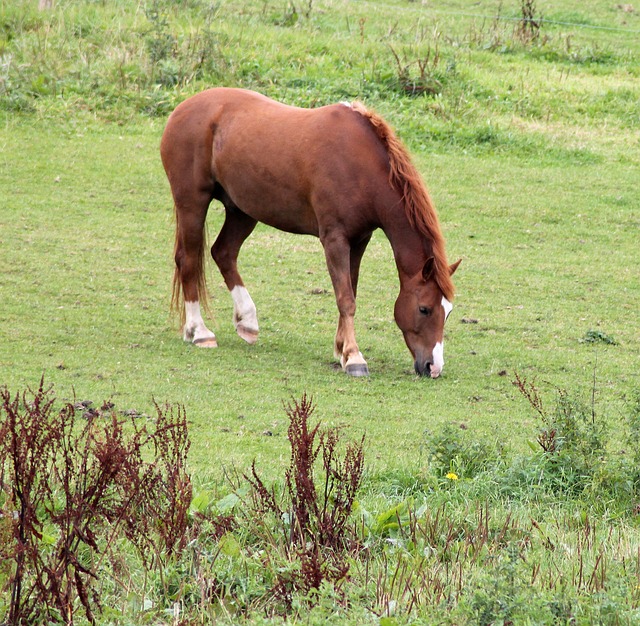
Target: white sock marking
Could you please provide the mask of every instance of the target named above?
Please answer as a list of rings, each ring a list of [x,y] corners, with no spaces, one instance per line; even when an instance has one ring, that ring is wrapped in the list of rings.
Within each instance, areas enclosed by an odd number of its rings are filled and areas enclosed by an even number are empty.
[[[256,307],[247,289],[243,286],[236,286],[231,290],[231,294],[234,304],[234,310],[233,321],[236,329],[240,323],[246,329],[257,333],[259,329],[258,324]]]
[[[183,337],[185,341],[193,341],[205,339],[215,339],[215,335],[207,328],[201,315],[199,301],[185,301],[185,324],[183,328]]]

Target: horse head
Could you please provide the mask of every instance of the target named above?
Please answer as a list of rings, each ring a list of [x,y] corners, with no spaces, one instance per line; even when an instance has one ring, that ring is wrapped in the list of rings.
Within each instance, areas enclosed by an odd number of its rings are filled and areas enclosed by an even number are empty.
[[[453,307],[452,303],[444,296],[436,279],[437,270],[434,258],[430,257],[425,263],[421,271],[416,274],[401,281],[400,293],[396,301],[394,312],[396,322],[414,359],[415,372],[420,375],[428,375],[436,379],[441,373],[444,365],[443,346],[444,324]],[[448,267],[449,275],[453,274],[459,265],[460,260]]]

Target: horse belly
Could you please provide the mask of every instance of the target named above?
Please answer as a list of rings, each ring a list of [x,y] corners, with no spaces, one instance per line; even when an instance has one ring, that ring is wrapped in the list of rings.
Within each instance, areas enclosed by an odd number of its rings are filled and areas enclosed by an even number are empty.
[[[234,203],[240,210],[261,222],[283,231],[300,234],[318,235],[318,222],[314,211],[296,190],[278,188],[271,185],[263,179],[245,176],[238,184],[228,184],[223,186]]]
[[[258,221],[287,232],[302,234],[318,235],[318,221],[310,199],[309,189],[311,184],[304,170],[293,154],[272,154],[269,158],[266,147],[254,146],[251,153],[244,156],[242,150],[228,150],[232,146],[226,145],[224,150],[214,156],[214,174],[217,181],[223,188],[235,206]],[[257,155],[268,156],[265,158],[256,158]]]

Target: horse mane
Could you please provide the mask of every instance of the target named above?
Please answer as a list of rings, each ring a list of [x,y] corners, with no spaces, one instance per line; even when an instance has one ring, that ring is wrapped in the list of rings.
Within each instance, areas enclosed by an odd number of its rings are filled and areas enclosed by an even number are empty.
[[[390,183],[402,196],[407,218],[412,227],[430,241],[436,269],[434,278],[443,294],[448,300],[452,300],[454,295],[454,287],[450,274],[445,249],[445,244],[434,205],[427,189],[419,173],[413,163],[407,149],[392,129],[380,115],[368,109],[361,102],[353,102],[351,107],[370,122],[372,128],[385,147],[390,161]]]

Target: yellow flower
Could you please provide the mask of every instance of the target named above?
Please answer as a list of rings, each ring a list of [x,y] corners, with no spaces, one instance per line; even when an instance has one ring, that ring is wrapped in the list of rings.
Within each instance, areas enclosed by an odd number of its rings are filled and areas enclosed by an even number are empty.
[[[457,474],[453,472],[448,472],[445,477],[450,480],[457,481],[459,478]]]

